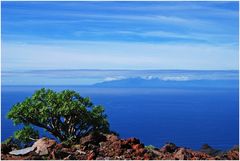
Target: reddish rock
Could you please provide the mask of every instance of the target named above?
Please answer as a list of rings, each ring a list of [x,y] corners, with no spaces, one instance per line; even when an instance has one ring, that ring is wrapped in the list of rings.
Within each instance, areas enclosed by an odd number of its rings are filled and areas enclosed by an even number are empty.
[[[149,154],[145,153],[144,156],[144,160],[150,160],[151,158],[151,156]]]
[[[142,160],[144,159],[140,156],[137,156],[133,159],[136,160]]]
[[[95,159],[95,155],[96,156],[94,152],[91,152],[89,155],[88,153],[87,160],[91,160]]]
[[[122,147],[122,148],[127,149],[131,149],[132,147],[130,143],[128,142],[130,141],[124,140],[121,141]]]
[[[160,150],[165,153],[167,152],[172,153],[178,148],[175,144],[171,143],[167,143],[169,144],[164,145]]]
[[[111,141],[109,142],[114,142],[118,140],[119,140],[118,136],[117,136],[113,134],[110,134],[106,136],[106,140]]]
[[[130,138],[126,140],[129,144],[140,144],[140,140],[136,138]]]
[[[142,148],[138,149],[137,148],[136,153],[137,155],[141,155],[142,156],[146,151],[146,149]]]
[[[87,136],[81,139],[81,144],[73,145],[65,147],[61,144],[56,144],[55,140],[46,139],[48,138],[43,139],[43,138],[34,143],[35,148],[36,146],[37,152],[33,151],[23,156],[16,156],[2,153],[1,158],[3,160],[33,160],[38,159],[71,160],[91,160],[95,159],[108,160],[126,160],[135,160],[133,159],[142,160],[174,160],[178,159],[185,160],[219,160],[217,159],[226,160],[239,160],[239,149],[235,148],[221,155],[214,157],[202,152],[184,148],[178,147],[174,144],[170,143],[165,145],[160,149],[156,148],[152,149],[146,149],[142,143],[141,145],[139,140],[135,138],[125,139],[120,139],[116,136],[112,134],[105,135],[99,134],[101,135],[93,135]],[[44,154],[46,156],[40,156]]]
[[[57,144],[54,149],[62,149],[63,148],[63,144],[59,143],[61,144]]]
[[[132,144],[132,149],[137,150],[141,148],[143,148],[145,147],[141,144],[134,144],[133,146]]]
[[[131,160],[132,154],[127,153],[126,155],[125,153],[125,157],[127,160]]]
[[[103,141],[106,141],[106,136],[102,135],[104,134],[98,133],[94,133],[90,134],[86,136],[81,138],[80,140],[80,144],[84,145],[93,144],[97,145],[98,144]]]
[[[120,156],[121,155],[123,151],[120,139],[119,141],[113,142],[109,147],[110,156]]]
[[[227,153],[227,159],[232,160],[239,160],[239,150],[240,149],[236,148],[234,149],[233,149],[228,152]]]
[[[85,145],[86,145],[93,142],[94,140],[93,136],[91,135],[87,135],[89,136],[82,137],[80,140],[80,144]]]

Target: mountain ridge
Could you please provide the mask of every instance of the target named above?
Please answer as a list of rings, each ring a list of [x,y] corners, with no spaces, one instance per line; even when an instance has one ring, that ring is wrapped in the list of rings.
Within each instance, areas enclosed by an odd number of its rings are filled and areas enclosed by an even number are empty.
[[[177,88],[180,87],[213,87],[219,88],[224,86],[225,87],[234,87],[238,86],[238,80],[226,80],[228,79],[222,80],[217,80],[211,79],[213,80],[207,79],[209,80],[205,79],[199,80],[201,79],[192,80],[183,77],[175,80],[170,78],[169,79],[151,78],[147,78],[136,77],[132,78],[128,78],[115,80],[100,82],[102,83],[97,83],[92,86],[97,87],[160,87],[164,88],[171,87]]]

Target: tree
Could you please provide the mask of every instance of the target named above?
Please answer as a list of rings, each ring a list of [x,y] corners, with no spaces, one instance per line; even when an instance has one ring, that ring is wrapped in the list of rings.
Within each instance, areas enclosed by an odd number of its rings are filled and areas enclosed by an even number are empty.
[[[104,113],[104,108],[101,106],[96,106],[92,103],[88,97],[84,98],[74,91],[66,90],[60,92],[56,92],[52,90],[43,88],[35,92],[30,98],[26,98],[23,102],[17,104],[12,107],[8,114],[9,119],[13,120],[14,124],[34,125],[43,128],[59,139],[61,141],[66,141],[69,139],[76,139],[84,136],[92,132],[109,132],[109,124],[107,120],[107,117]]]

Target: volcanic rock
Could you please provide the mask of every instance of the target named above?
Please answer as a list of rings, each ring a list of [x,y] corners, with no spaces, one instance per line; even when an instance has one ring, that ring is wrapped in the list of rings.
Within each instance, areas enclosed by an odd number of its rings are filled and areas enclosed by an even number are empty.
[[[171,143],[167,143],[167,144],[163,146],[160,150],[165,153],[167,152],[172,153],[178,148],[175,144]]]
[[[39,139],[33,144],[32,148],[35,148],[33,149],[37,148],[36,149],[35,152],[41,156],[41,155],[45,155],[49,154],[49,152],[48,148],[50,148],[54,146],[55,144],[56,146],[56,141],[54,140],[49,139],[45,137],[40,139]]]
[[[98,144],[103,141],[106,141],[106,136],[104,134],[98,133],[92,133],[86,136],[81,138],[80,140],[80,144],[84,145],[93,144]]]
[[[137,138],[121,139],[113,134],[91,134],[80,139],[80,144],[72,145],[66,147],[62,144],[58,144],[53,140],[45,138],[42,138],[35,142],[31,148],[37,149],[24,155],[19,156],[8,154],[2,152],[1,159],[6,160],[22,160],[26,159],[31,160],[37,159],[72,160],[95,160],[93,159],[102,160],[132,160],[136,159],[141,160],[201,160],[215,160],[219,159],[232,160],[239,160],[239,149],[240,148],[236,147],[231,150],[226,152],[222,152],[222,155],[212,156],[203,152],[199,151],[194,151],[190,149],[179,147],[172,143],[167,143],[161,148],[146,148]],[[209,149],[209,147],[205,145],[205,149]]]

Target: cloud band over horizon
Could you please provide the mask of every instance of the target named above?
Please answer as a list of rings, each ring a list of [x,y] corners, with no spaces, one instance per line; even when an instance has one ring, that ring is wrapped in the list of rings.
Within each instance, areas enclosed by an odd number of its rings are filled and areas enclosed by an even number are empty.
[[[2,71],[66,69],[134,69],[138,70],[151,69],[179,69],[202,70],[238,70],[238,9],[238,2],[2,2]]]

